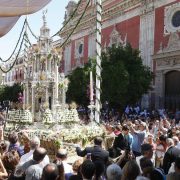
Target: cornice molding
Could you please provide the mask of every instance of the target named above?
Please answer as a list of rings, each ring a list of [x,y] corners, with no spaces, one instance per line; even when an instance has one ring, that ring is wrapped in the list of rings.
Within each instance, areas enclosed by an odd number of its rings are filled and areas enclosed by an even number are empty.
[[[102,14],[103,18],[103,22],[108,21],[106,20],[113,19],[115,17],[123,16],[122,15],[126,12],[132,9],[132,8],[136,8],[136,7],[140,6],[141,2],[141,0],[126,0],[128,1],[123,1],[118,4],[115,6],[113,6],[105,10],[104,11]],[[88,28],[89,24],[90,24],[96,20],[96,15],[94,11],[92,13],[92,8],[95,8],[93,7],[90,9],[89,9],[79,25],[78,28],[79,29],[81,30],[81,27]],[[79,16],[77,16],[71,21],[70,26],[68,26],[61,32],[60,36],[62,37],[69,33],[74,27],[73,23],[74,24],[76,24],[77,20],[78,20]],[[78,31],[77,29],[75,33]],[[104,4],[103,5],[104,7]]]
[[[152,56],[152,59],[156,60],[160,60],[166,58],[176,57],[180,57],[180,50],[175,51],[169,52],[168,52],[160,54],[156,54]]]

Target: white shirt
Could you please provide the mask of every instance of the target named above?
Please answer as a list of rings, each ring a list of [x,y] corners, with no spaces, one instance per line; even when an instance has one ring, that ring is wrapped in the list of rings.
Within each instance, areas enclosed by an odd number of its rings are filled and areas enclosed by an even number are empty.
[[[31,151],[27,153],[22,156],[21,157],[19,163],[19,165],[22,165],[26,162],[33,159],[33,154],[34,150],[29,150]],[[40,161],[40,166],[43,168],[48,164],[50,163],[48,155],[47,154],[41,163]]]
[[[136,176],[138,177],[134,180],[151,180],[149,178],[142,176]]]
[[[175,166],[174,168],[175,164],[176,163],[172,163],[170,168],[169,169],[168,174],[175,172]]]
[[[72,166],[67,163],[66,161],[62,161],[64,167],[64,171],[65,175],[67,173],[73,173]]]
[[[141,175],[142,173],[142,172],[140,164],[140,159],[144,157],[143,155],[136,157],[136,161],[140,169]],[[151,159],[151,160],[153,164],[154,166],[155,164],[155,160],[153,156]]]
[[[161,158],[163,158],[165,153],[166,152],[164,152],[157,150],[156,151],[156,156],[159,158],[163,157]],[[156,148],[161,150],[165,150],[164,149],[163,145],[159,144],[159,146],[158,144]]]
[[[179,141],[175,147],[179,149],[180,149],[180,143]]]

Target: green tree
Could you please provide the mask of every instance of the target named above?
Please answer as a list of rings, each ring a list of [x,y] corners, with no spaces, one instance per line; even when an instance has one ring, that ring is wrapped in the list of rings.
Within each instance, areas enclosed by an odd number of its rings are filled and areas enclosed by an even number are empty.
[[[71,102],[74,101],[78,104],[88,106],[90,102],[89,97],[90,93],[89,88],[90,74],[89,74],[92,69],[94,78],[95,80],[95,59],[89,59],[88,63],[85,64],[83,68],[77,67],[68,77],[69,81],[70,81],[67,93],[67,102]]]
[[[81,104],[87,105],[88,99],[87,95],[88,81],[88,73],[87,66],[84,67],[86,68],[79,68],[79,67],[74,70],[71,75],[68,76],[70,82],[69,85],[67,93],[67,102],[75,101],[76,103]]]
[[[153,74],[148,67],[144,66],[140,57],[140,53],[137,49],[133,49],[129,43],[126,47],[122,47],[121,45],[117,46],[113,46],[107,49],[107,52],[102,52],[102,82],[101,86],[102,90],[101,97],[102,103],[107,100],[112,107],[120,108],[124,108],[128,104],[134,104],[139,101],[143,94],[147,93],[151,88],[151,82],[153,78]],[[75,69],[69,77],[70,82],[69,87],[67,94],[68,101],[74,101],[79,104],[83,104],[85,105],[89,104],[89,99],[87,95],[87,91],[89,82],[89,73],[90,69],[93,69],[94,75],[95,78],[95,69],[94,60],[92,64],[90,62],[85,65],[84,68],[79,68]]]
[[[17,102],[18,100],[18,95],[21,91],[22,94],[23,90],[23,88],[20,84],[16,83],[18,84],[14,84],[13,86],[1,86],[0,91],[0,100],[1,102],[5,100],[9,100],[13,102]]]
[[[0,87],[0,102],[4,100],[4,95],[5,87],[6,86],[2,85]]]
[[[150,68],[143,65],[139,50],[132,48],[130,44],[125,47],[120,46],[122,45],[109,47],[106,53],[102,53],[102,96],[101,94],[102,101],[108,100],[113,107],[119,107],[124,108],[128,104],[134,104],[139,101],[143,94],[147,93],[151,88],[151,82],[153,78],[153,74],[150,70]]]

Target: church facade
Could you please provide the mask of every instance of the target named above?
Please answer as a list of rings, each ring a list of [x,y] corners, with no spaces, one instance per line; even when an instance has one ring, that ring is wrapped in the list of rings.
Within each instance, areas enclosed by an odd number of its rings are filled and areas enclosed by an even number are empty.
[[[149,66],[156,76],[153,82],[153,89],[149,94],[144,96],[143,105],[145,107],[158,108],[180,108],[180,31],[180,0],[103,0],[102,27],[102,45],[103,49],[117,43],[121,43],[125,45],[127,42],[131,44],[133,48],[136,48],[140,50],[144,65]],[[84,17],[77,28],[72,35],[70,39],[66,44],[63,51],[63,69],[66,75],[78,66],[82,66],[87,62],[89,57],[95,57],[96,53],[96,43],[95,45],[96,37],[95,31],[96,25],[96,16],[95,1],[92,0],[88,8]],[[87,0],[83,0],[74,18],[71,20],[60,34],[62,41],[66,39],[68,35],[73,29],[88,1]],[[65,23],[71,15],[77,4],[73,1],[70,1],[66,8]]]

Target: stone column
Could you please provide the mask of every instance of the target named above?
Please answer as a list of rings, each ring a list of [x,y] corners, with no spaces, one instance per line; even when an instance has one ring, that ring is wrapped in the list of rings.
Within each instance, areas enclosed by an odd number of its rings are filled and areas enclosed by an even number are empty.
[[[29,105],[29,84],[27,82],[27,91],[26,104]]]
[[[35,94],[34,90],[35,86],[33,84],[32,87],[32,96],[31,105],[31,109],[33,121],[34,121],[35,115],[35,96],[34,92]]]
[[[155,16],[155,12],[153,2],[151,3],[146,3],[145,0],[142,4],[141,10],[140,21],[140,25],[139,48],[141,52],[141,57],[143,60],[143,64],[147,66],[152,70],[153,66],[152,56],[154,53],[154,34],[155,22],[154,20]],[[150,107],[150,93],[146,94],[144,94],[141,100],[141,104],[143,108],[147,108]]]
[[[66,91],[64,87],[62,90],[62,103],[65,104],[66,102]]]
[[[141,51],[141,56],[143,60],[143,64],[152,68],[152,59],[151,57],[154,53],[154,36],[155,20],[154,22],[155,14],[153,2],[148,4],[144,2],[144,3],[141,8],[140,25],[140,27],[139,48]]]
[[[56,65],[55,72],[55,92],[56,90],[55,94],[55,98],[56,102],[54,103],[57,103],[59,98],[58,97],[59,93],[58,92],[59,86],[58,88],[59,84],[59,76],[58,65]]]
[[[155,85],[155,94],[156,92],[155,97],[155,107],[156,109],[161,108],[165,107],[164,106],[164,103],[162,97],[163,99],[164,90],[163,73],[162,71],[158,71],[156,72]]]
[[[25,87],[23,91],[23,109],[25,109],[26,99],[26,81],[27,71],[27,67],[24,66],[24,81],[23,79],[24,83],[23,84]]]
[[[23,109],[25,109],[25,105],[27,102],[26,97],[27,99],[26,94],[26,84],[25,87],[23,91]]]
[[[47,73],[48,69],[48,61],[46,57],[45,66],[45,70]]]
[[[51,74],[52,73],[51,70],[51,62],[50,58],[48,62],[49,66],[49,73]]]
[[[35,60],[33,58],[32,63],[32,70],[31,75],[32,77],[31,78],[35,77],[34,76],[34,70],[35,64]]]
[[[38,60],[36,56],[35,61],[35,70],[37,74],[38,71]]]
[[[48,87],[46,87],[46,102],[48,103],[49,102],[48,99],[49,98]]]
[[[55,109],[55,87],[53,86],[52,99],[52,108],[54,112]]]
[[[37,62],[37,72],[39,76],[40,68],[40,59],[37,59],[36,64]]]

